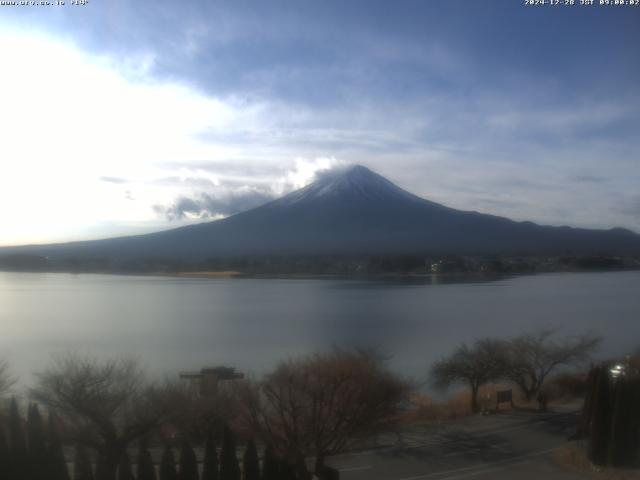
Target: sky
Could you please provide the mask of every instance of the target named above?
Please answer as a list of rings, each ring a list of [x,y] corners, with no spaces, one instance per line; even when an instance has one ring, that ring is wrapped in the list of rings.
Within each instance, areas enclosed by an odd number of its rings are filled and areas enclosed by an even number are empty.
[[[417,195],[451,206],[546,224],[602,228],[623,227],[640,231],[640,6],[560,5],[527,6],[520,0],[446,1],[392,0],[147,1],[91,0],[80,6],[68,0],[62,5],[0,5],[0,245],[55,242],[142,233],[222,218],[260,204],[310,183],[319,171],[346,164],[363,164]]]

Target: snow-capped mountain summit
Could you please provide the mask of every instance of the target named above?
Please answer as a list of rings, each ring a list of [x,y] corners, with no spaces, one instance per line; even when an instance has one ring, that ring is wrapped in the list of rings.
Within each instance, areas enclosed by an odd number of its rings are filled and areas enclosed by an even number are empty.
[[[497,216],[457,210],[417,197],[363,166],[354,166],[323,173],[316,182],[262,206],[216,221],[145,235],[65,244],[12,248],[10,252],[24,252],[56,257],[128,259],[142,258],[203,259],[219,256],[241,255],[408,254],[539,254],[640,253],[640,236],[625,229],[596,230],[543,226],[528,222],[517,222]],[[0,253],[7,253],[10,249],[0,249]]]
[[[360,200],[412,201],[421,200],[420,198],[402,189],[383,177],[360,165],[353,165],[346,167],[341,167],[320,173],[319,178],[314,182],[285,196],[276,202],[283,205],[320,199]]]

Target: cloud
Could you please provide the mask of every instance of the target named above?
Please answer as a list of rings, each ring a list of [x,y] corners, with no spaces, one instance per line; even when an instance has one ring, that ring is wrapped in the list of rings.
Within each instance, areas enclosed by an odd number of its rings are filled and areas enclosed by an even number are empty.
[[[640,74],[640,58],[631,50],[616,47],[639,43],[638,12],[604,8],[591,12],[530,10],[515,5],[458,7],[447,2],[411,2],[391,9],[386,1],[369,0],[308,2],[221,3],[197,0],[185,6],[169,0],[113,1],[92,5],[79,24],[73,9],[7,9],[0,21],[0,40],[19,49],[7,50],[2,100],[5,131],[13,132],[0,147],[12,171],[0,180],[0,204],[21,195],[26,184],[51,199],[44,213],[40,201],[4,212],[5,231],[30,241],[45,241],[51,227],[71,239],[86,219],[159,224],[157,214],[176,221],[224,216],[303,186],[324,170],[346,162],[364,164],[414,193],[454,207],[543,222],[609,227],[617,224],[638,229],[640,221],[628,213],[634,205],[621,199],[637,190],[640,106],[634,85]],[[50,217],[52,226],[40,221],[37,234],[21,234],[27,217]],[[36,143],[32,132],[15,125],[32,125],[36,118],[42,124]],[[541,23],[548,31],[539,37]],[[32,172],[40,172],[35,186]]]
[[[249,174],[254,169],[250,166],[237,165],[233,168],[217,169],[215,164],[198,163],[189,166],[181,165],[183,171],[227,173],[231,176],[218,175],[214,181],[207,177],[188,176],[184,177],[164,177],[153,182],[153,184],[177,188],[183,192],[190,190],[192,193],[181,193],[170,204],[156,204],[151,207],[155,213],[171,221],[218,218],[229,216],[259,206],[312,182],[334,169],[344,167],[346,163],[331,157],[322,157],[314,159],[297,158],[292,168],[284,171],[280,168],[262,172],[272,180],[265,183],[260,177],[252,179]]]
[[[569,180],[581,183],[589,183],[598,184],[607,182],[607,178],[603,176],[597,175],[592,175],[585,174],[581,175],[575,175],[567,177]]]
[[[216,196],[205,193],[201,193],[193,198],[185,197],[181,197],[177,199],[170,206],[156,205],[152,206],[155,213],[163,216],[170,220],[197,219],[212,219],[221,218],[241,212],[266,203],[274,198],[274,196],[264,192],[247,189],[243,191],[236,191]]]
[[[200,172],[212,175],[216,177],[249,178],[259,179],[265,177],[270,177],[274,175],[283,175],[287,170],[287,166],[281,162],[270,162],[263,159],[252,157],[242,157],[238,158],[228,158],[192,161],[186,160],[160,163],[158,166],[168,171],[184,171],[189,173],[189,175],[195,175]],[[181,177],[169,177],[174,180]]]
[[[199,177],[191,176],[187,177],[173,176],[168,176],[150,181],[151,184],[159,186],[180,187],[201,188],[199,189],[210,188],[214,188],[219,182],[206,177]]]
[[[619,213],[630,216],[636,219],[636,220],[640,220],[640,195],[636,195],[623,198],[619,203],[613,206],[612,210]]]
[[[110,176],[102,176],[101,175],[100,180],[104,182],[111,183],[120,184],[127,183],[127,180],[123,178]]]
[[[112,54],[125,60],[118,62],[120,70],[133,71],[133,78],[141,75],[186,82],[211,95],[255,99],[277,99],[321,109],[341,104],[356,105],[364,98],[390,98],[407,104],[424,90],[440,93],[455,90],[464,97],[470,88],[475,93],[491,85],[500,93],[505,79],[528,78],[539,87],[522,86],[522,92],[542,91],[569,94],[573,91],[611,92],[611,84],[621,91],[635,84],[640,64],[630,51],[611,49],[617,45],[632,45],[637,39],[638,12],[603,8],[592,12],[529,10],[518,4],[464,5],[454,3],[410,1],[398,8],[390,8],[385,0],[350,1],[348,6],[338,0],[308,3],[273,1],[260,3],[193,1],[187,6],[166,0],[115,1],[97,3],[85,12],[81,24],[69,9],[59,9],[55,12],[8,8],[4,21],[38,26],[70,37],[97,55]],[[545,25],[545,36],[538,35],[541,23]],[[624,78],[611,73],[623,71]]]

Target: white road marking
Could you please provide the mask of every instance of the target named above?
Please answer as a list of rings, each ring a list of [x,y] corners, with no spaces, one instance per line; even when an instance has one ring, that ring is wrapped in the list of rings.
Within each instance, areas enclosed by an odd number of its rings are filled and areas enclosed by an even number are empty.
[[[340,472],[348,472],[365,470],[370,469],[373,467],[371,466],[363,466],[359,467],[353,467],[349,468],[339,469]]]
[[[530,459],[529,459],[518,462],[513,463],[495,468],[482,470],[466,473],[461,475],[453,476],[443,477],[437,480],[458,480],[488,473],[492,473],[500,471],[504,471],[508,467],[528,463]]]

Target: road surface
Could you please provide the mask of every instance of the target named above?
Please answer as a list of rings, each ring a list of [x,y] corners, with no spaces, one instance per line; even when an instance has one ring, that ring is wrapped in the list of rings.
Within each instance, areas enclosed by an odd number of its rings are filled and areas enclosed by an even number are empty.
[[[340,480],[459,480],[464,479],[487,480],[572,480],[589,478],[584,474],[560,467],[553,460],[558,450],[567,445],[567,437],[574,433],[578,413],[574,410],[547,414],[528,412],[508,412],[465,419],[439,427],[423,427],[404,432],[396,438],[381,439],[381,447],[331,458],[327,463],[341,471]]]

